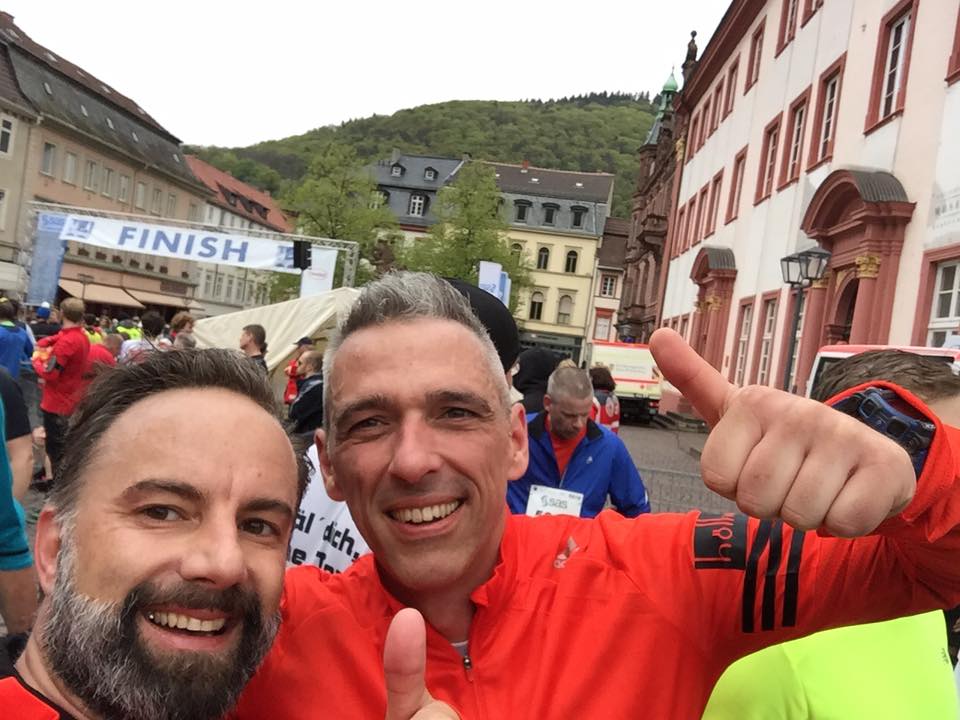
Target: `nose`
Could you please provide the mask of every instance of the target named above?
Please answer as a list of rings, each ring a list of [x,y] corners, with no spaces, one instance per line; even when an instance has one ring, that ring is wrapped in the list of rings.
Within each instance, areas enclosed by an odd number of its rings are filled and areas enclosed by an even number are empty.
[[[246,563],[235,518],[231,515],[221,518],[209,517],[202,520],[196,532],[191,535],[181,561],[180,574],[185,580],[206,583],[218,588],[227,588],[242,583],[246,577]]]
[[[397,433],[392,457],[388,470],[390,474],[404,482],[417,483],[426,475],[439,469],[442,463],[441,458],[434,449],[436,445],[431,428],[421,417],[407,417],[402,421]]]

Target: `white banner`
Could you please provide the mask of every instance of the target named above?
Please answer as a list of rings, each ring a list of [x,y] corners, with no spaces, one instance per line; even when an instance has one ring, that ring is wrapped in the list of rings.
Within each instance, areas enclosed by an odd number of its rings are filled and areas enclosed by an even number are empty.
[[[113,250],[122,250],[179,259],[237,266],[254,269],[295,273],[300,272],[293,267],[293,242],[225,233],[202,229],[145,223],[132,219],[121,219],[69,214],[60,233],[60,240],[71,240]],[[335,262],[337,250],[322,250],[333,256]],[[332,283],[332,270],[329,277]]]
[[[337,250],[314,247],[311,254],[311,267],[303,271],[301,278],[300,298],[315,295],[332,290],[337,257]]]

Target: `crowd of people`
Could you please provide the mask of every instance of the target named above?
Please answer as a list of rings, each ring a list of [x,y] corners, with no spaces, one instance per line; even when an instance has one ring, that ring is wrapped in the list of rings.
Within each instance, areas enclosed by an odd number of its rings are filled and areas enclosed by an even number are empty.
[[[21,718],[184,720],[288,718],[628,718],[953,718],[958,712],[942,608],[960,605],[959,431],[960,382],[946,365],[896,351],[866,354],[834,365],[814,401],[762,387],[734,388],[668,329],[650,342],[660,369],[712,426],[701,462],[707,487],[735,501],[745,514],[654,514],[635,463],[621,440],[614,379],[606,368],[582,369],[543,349],[521,350],[515,322],[500,301],[471,285],[418,273],[391,273],[365,287],[322,353],[307,336],[271,364],[288,379],[280,402],[267,379],[267,330],[247,324],[235,349],[195,349],[190,317],[98,320],[69,298],[28,326],[15,302],[0,300],[0,386],[7,440],[0,448],[0,610],[7,625],[12,666],[0,683],[0,709]],[[23,373],[35,373],[52,476],[31,551],[24,534],[23,501],[34,464],[23,460],[24,441],[32,448],[30,415],[22,388]],[[924,447],[902,446],[845,410],[863,393],[879,393],[930,437]]]

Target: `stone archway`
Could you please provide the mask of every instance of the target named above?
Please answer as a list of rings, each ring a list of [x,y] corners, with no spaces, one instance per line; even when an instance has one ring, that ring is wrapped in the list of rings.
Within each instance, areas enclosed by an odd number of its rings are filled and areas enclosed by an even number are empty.
[[[698,287],[698,298],[696,302],[691,336],[695,350],[719,371],[722,367],[722,359],[728,319],[731,307],[734,282],[737,274],[734,255],[731,249],[718,247],[702,247],[694,261],[690,276],[693,281]]]
[[[882,171],[839,169],[830,174],[819,187],[810,202],[801,224],[802,231],[831,253],[828,274],[824,279],[813,284],[808,291],[797,378],[799,387],[804,387],[817,350],[823,344],[847,338],[851,344],[882,344],[888,341],[900,255],[907,227],[916,205],[910,202],[900,181],[892,174]]]

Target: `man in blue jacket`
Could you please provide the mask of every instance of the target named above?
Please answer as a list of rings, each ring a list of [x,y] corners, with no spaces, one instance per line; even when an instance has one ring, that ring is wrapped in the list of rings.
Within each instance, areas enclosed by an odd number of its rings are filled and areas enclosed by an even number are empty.
[[[650,511],[649,500],[641,478],[626,447],[617,435],[590,420],[593,403],[593,389],[588,373],[576,368],[560,367],[550,376],[544,401],[544,412],[528,415],[529,463],[526,473],[519,479],[508,483],[507,498],[511,511],[519,515],[565,514],[591,518],[604,509],[608,495],[615,509],[625,516],[631,517]]]

